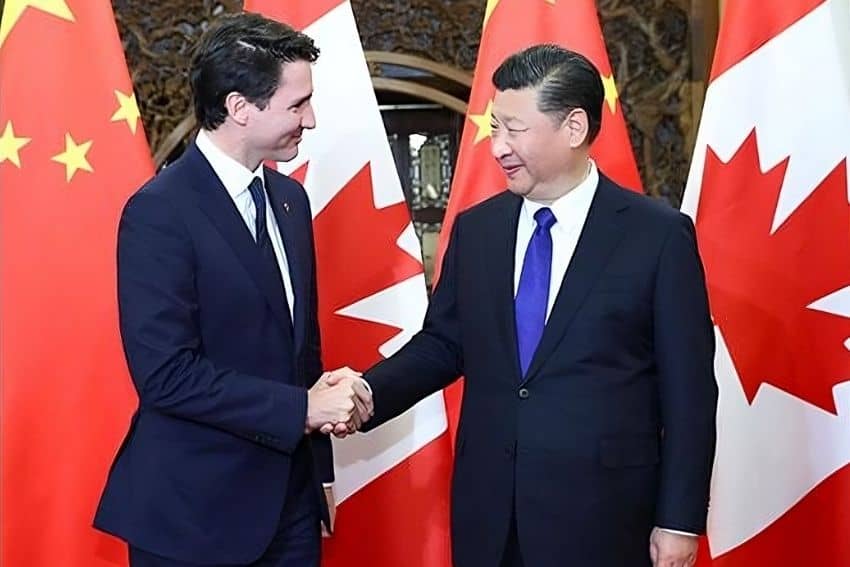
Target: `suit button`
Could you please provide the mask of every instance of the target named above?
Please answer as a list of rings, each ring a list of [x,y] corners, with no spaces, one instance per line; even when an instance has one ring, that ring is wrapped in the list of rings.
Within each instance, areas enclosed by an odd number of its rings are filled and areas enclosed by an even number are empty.
[[[520,388],[518,392],[518,395],[520,399],[526,399],[528,398],[530,394],[528,389],[526,388]]]

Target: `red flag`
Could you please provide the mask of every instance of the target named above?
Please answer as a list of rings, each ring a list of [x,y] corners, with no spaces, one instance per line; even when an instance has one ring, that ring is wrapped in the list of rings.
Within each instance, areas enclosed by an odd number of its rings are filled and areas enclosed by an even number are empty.
[[[0,461],[0,565],[86,567],[127,564],[126,545],[91,528],[93,515],[109,467],[135,407],[135,396],[126,369],[118,332],[115,261],[116,232],[121,209],[127,197],[152,175],[153,167],[110,3],[106,0],[6,0],[0,26],[0,261],[2,288],[0,292],[0,413],[2,457]]]
[[[727,1],[683,206],[695,218],[718,342],[716,371],[720,392],[717,453],[714,469],[708,531],[709,544],[700,565],[726,567],[844,566],[850,564],[850,375],[850,215],[848,173],[850,110],[847,87],[850,74],[850,5],[844,0],[796,0],[769,4],[739,0]]]
[[[303,182],[310,196],[316,237],[320,321],[324,367],[331,369],[346,365],[362,370],[396,351],[420,328],[427,302],[420,251],[387,140],[349,1],[321,0],[247,0],[245,9],[257,11],[299,27],[315,39],[322,53],[313,70],[316,129],[304,137],[297,160],[279,166]],[[365,435],[356,435],[335,443],[336,495],[339,504],[335,535],[324,543],[323,566],[344,567],[354,562],[380,567],[446,567],[450,566],[448,505],[451,454],[442,395],[438,393],[423,401],[402,416]]]
[[[602,171],[618,184],[640,191],[641,185],[596,10],[594,0],[488,0],[466,120],[446,214],[441,231],[434,278],[438,278],[442,260],[455,217],[464,210],[504,190],[506,186],[505,175],[490,153],[490,114],[495,90],[491,81],[492,73],[510,55],[532,45],[543,43],[555,43],[584,55],[596,66],[602,76],[605,92],[601,130],[591,149],[591,154]],[[449,419],[454,437],[460,404],[461,387],[457,384],[446,391]]]

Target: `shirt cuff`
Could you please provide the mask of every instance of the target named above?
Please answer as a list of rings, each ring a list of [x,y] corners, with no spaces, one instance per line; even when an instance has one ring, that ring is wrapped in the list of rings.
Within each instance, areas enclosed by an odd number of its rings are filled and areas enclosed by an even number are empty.
[[[333,488],[334,484],[333,482],[323,482],[322,485],[324,489]]]
[[[370,395],[374,395],[373,394],[371,387],[367,381],[363,378],[361,376],[360,380]]]
[[[698,534],[676,530],[659,527],[657,528],[660,530],[669,533],[673,534],[686,536],[693,537],[698,537]]]

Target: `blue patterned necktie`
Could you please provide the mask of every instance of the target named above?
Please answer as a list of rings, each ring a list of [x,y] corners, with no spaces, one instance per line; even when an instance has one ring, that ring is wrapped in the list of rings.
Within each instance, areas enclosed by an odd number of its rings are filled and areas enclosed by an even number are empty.
[[[288,301],[283,286],[283,279],[277,257],[274,251],[268,231],[266,213],[266,200],[262,180],[258,177],[254,177],[248,188],[254,202],[256,214],[255,225],[255,238],[263,258],[272,270],[272,273],[276,275],[284,293],[284,302],[287,303],[287,313],[289,312],[288,305]]]
[[[259,177],[254,177],[248,187],[250,193],[255,205],[255,240],[262,249],[268,241],[268,247],[271,248],[271,242],[268,235],[266,219],[266,203],[265,194],[262,181]]]
[[[516,330],[519,359],[523,378],[527,372],[544,330],[549,297],[549,290],[551,275],[553,246],[550,230],[557,220],[549,208],[542,208],[535,213],[536,227],[529,242],[524,258],[521,274],[515,301]]]

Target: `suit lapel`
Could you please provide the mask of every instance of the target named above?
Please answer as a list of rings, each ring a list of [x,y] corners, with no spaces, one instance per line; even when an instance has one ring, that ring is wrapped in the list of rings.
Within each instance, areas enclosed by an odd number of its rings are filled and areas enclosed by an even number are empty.
[[[575,252],[565,275],[539,345],[523,382],[533,379],[558,345],[572,320],[589,293],[623,235],[622,221],[618,218],[619,212],[626,208],[627,204],[619,195],[618,190],[605,178],[600,175],[600,180],[584,227],[579,238]]]
[[[200,194],[199,205],[222,236],[232,249],[235,255],[251,277],[285,331],[291,328],[289,314],[285,304],[282,284],[273,269],[263,259],[257,244],[226,190],[212,168],[193,142],[185,151],[184,156],[194,173],[189,176],[193,188]]]
[[[519,381],[520,368],[517,345],[514,303],[514,276],[517,226],[522,202],[522,198],[507,192],[498,205],[495,219],[486,225],[485,248],[489,253],[483,256],[489,275],[490,289],[493,296],[492,305],[496,306],[495,312],[497,331],[512,370],[511,379],[514,384]]]
[[[305,333],[309,284],[307,274],[311,273],[310,266],[311,259],[305,254],[305,248],[300,242],[309,232],[307,227],[302,226],[304,221],[300,216],[291,213],[289,200],[285,186],[274,181],[267,174],[266,185],[272,210],[276,220],[284,245],[294,297],[293,316],[293,323],[296,353],[300,351],[304,341]]]

